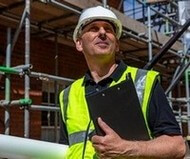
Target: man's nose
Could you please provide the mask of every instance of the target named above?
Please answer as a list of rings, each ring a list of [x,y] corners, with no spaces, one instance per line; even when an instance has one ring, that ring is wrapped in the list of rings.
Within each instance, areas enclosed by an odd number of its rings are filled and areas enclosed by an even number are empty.
[[[106,32],[104,28],[105,27],[100,27],[99,31],[101,34],[105,34]]]
[[[106,32],[104,28],[105,27],[101,27],[99,30],[99,34],[101,38],[105,38],[106,36]]]

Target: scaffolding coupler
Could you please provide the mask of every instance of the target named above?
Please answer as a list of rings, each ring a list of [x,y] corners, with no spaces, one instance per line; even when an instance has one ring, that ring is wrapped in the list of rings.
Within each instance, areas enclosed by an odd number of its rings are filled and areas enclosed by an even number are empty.
[[[18,74],[19,72],[19,71],[15,69],[10,67],[6,67],[0,66],[0,72],[2,72],[10,74]]]
[[[2,72],[8,74],[22,74],[20,75],[27,73],[25,72],[29,72],[29,71],[32,67],[32,65],[30,64],[26,65],[21,65],[14,67],[8,67],[0,66],[0,72]]]
[[[0,106],[4,106],[2,107],[9,106],[13,106],[17,105],[22,106],[28,106],[32,104],[32,99],[28,98],[24,98],[22,99],[9,101],[3,100],[0,101]]]
[[[20,99],[19,101],[20,105],[25,105],[23,106],[27,105],[31,105],[32,103],[32,99],[28,98],[23,98],[25,99]]]

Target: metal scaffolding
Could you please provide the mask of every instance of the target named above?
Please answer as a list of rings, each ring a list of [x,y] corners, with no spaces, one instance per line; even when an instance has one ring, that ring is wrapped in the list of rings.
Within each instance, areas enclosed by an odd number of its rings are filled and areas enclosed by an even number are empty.
[[[7,39],[6,60],[6,67],[1,66],[0,69],[1,74],[6,74],[5,85],[5,100],[1,100],[0,102],[0,106],[3,106],[5,109],[5,133],[7,136],[10,132],[10,107],[13,106],[24,106],[24,136],[25,138],[29,138],[29,134],[30,112],[28,111],[33,110],[54,111],[56,112],[55,119],[55,134],[57,134],[58,118],[57,111],[59,111],[57,100],[55,100],[55,107],[46,106],[38,105],[32,105],[32,101],[29,94],[30,90],[30,77],[33,77],[41,79],[41,80],[48,79],[56,81],[62,81],[70,83],[74,80],[57,76],[54,76],[58,74],[57,51],[58,53],[57,44],[57,39],[55,39],[56,47],[56,61],[55,65],[56,65],[55,75],[51,75],[43,73],[36,72],[32,72],[29,70],[33,67],[30,63],[30,31],[31,27],[30,22],[30,0],[25,0],[25,9],[24,9],[22,17],[18,27],[11,42],[11,28],[7,28]],[[15,66],[17,67],[11,67],[11,51],[12,51],[20,32],[22,27],[25,23],[25,65]],[[10,74],[16,74],[24,76],[25,86],[25,90],[24,97],[23,99],[15,100],[11,100],[10,97],[10,93],[11,89],[10,87],[11,83]],[[56,89],[56,94],[55,99],[59,98],[58,97],[58,93]],[[55,81],[55,87],[57,90],[57,84]],[[56,137],[55,136],[56,140],[58,143],[57,135]]]
[[[57,36],[65,37],[65,32],[54,30],[41,25],[40,30],[44,31],[54,35],[55,39],[54,39],[56,47],[55,66],[55,75],[51,75],[43,73],[35,72],[31,71],[32,66],[30,63],[30,32],[31,28],[39,29],[39,26],[30,22],[30,7],[32,2],[29,0],[25,0],[25,5],[20,22],[15,15],[15,19],[7,14],[8,20],[19,22],[19,24],[12,41],[11,40],[11,28],[7,28],[7,39],[6,62],[6,67],[0,67],[1,74],[6,74],[5,91],[5,100],[0,100],[0,105],[5,108],[5,134],[9,134],[10,120],[10,107],[16,105],[24,105],[24,137],[28,138],[30,130],[29,131],[30,110],[35,110],[52,111],[56,112],[55,119],[55,131],[57,131],[58,123],[58,115],[59,109],[58,104],[56,99],[55,102],[55,107],[38,105],[32,105],[32,101],[29,94],[30,90],[30,77],[33,77],[41,79],[50,79],[55,81],[55,100],[58,96],[57,85],[57,81],[63,81],[69,83],[74,81],[71,79],[60,77],[58,75],[58,55]],[[185,72],[185,77],[186,97],[181,98],[175,98],[170,95],[169,99],[171,103],[175,102],[179,103],[184,102],[185,107],[187,108],[187,112],[181,111],[181,105],[177,113],[177,118],[180,123],[187,122],[188,124],[188,135],[190,132],[190,112],[189,81],[189,77],[190,71],[188,70],[190,63],[190,56],[186,48],[180,52],[177,52],[170,48],[172,44],[162,49],[165,49],[165,52],[169,52],[173,55],[181,59],[179,65],[176,70],[174,74],[170,85],[166,91],[167,96],[169,94]],[[150,63],[154,59],[152,52],[153,48],[160,48],[161,46],[152,39],[152,29],[153,25],[151,11],[155,11],[156,15],[165,19],[166,34],[173,34],[175,28],[180,29],[181,28],[181,24],[177,22],[175,18],[172,13],[165,12],[165,14],[161,13],[151,4],[145,4],[143,1],[137,0],[139,3],[143,4],[142,7],[147,7],[147,17],[143,17],[142,19],[147,19],[147,33],[137,34],[130,30],[129,30],[124,27],[122,36],[125,37],[126,35],[136,40],[143,42],[148,45],[148,59]],[[19,34],[21,29],[25,23],[25,64],[15,67],[11,67],[11,53],[14,47]],[[11,84],[10,74],[15,74],[24,76],[25,86],[25,94],[23,99],[15,100],[10,99],[10,82]],[[68,10],[75,14],[79,15],[81,13],[81,9],[76,9],[76,7],[70,5],[64,4],[54,0],[42,1],[40,3],[47,3],[52,5],[58,7]],[[176,2],[171,2],[166,5],[166,10],[173,10],[170,8],[176,8]],[[105,7],[109,4],[106,0],[102,0],[103,4]],[[183,33],[186,30],[190,23],[186,23],[186,29],[183,30]],[[18,2],[17,5],[23,5],[23,2]],[[157,62],[151,63],[151,67]],[[175,27],[170,26],[175,25]],[[146,34],[149,36],[144,36]],[[160,59],[161,57],[156,58]],[[6,17],[5,15],[2,16]],[[56,139],[57,142],[57,136]]]
[[[147,24],[148,31],[148,49],[149,61],[151,61],[153,55],[152,54],[152,48],[154,44],[152,40],[152,28],[157,29],[164,28],[164,32],[163,33],[167,35],[174,36],[170,39],[176,39],[175,36],[177,36],[175,30],[181,27],[184,23],[180,23],[179,15],[177,14],[179,9],[178,7],[178,1],[173,1],[169,3],[168,1],[159,1],[163,3],[157,3],[157,1],[150,1],[150,3],[146,3],[146,1],[141,0],[137,0],[135,6],[133,3],[133,8],[126,13],[126,14],[130,14],[138,20],[146,24]],[[166,95],[168,95],[168,99],[172,108],[173,108],[173,104],[177,103],[178,107],[178,111],[173,110],[176,114],[176,118],[182,127],[183,122],[188,124],[188,136],[190,132],[190,98],[189,91],[190,87],[189,82],[189,68],[190,62],[189,53],[189,48],[187,49],[185,42],[184,45],[184,49],[178,52],[177,55],[175,52],[174,54],[179,57],[180,55],[180,61],[178,66],[176,70],[173,75],[171,82],[166,91]],[[172,92],[175,87],[179,82],[181,78],[185,73],[185,86],[186,96],[184,97],[180,97],[176,98],[172,97]],[[135,14],[139,14],[139,5],[141,5],[142,13],[143,13],[141,18],[139,20],[139,17]],[[188,25],[184,28],[183,33],[188,29],[189,25],[189,24],[185,23]],[[159,59],[163,56],[157,57],[161,54],[158,53],[154,58]],[[169,42],[161,49],[166,49],[164,48],[171,44]],[[136,13],[134,7],[138,7],[138,11]],[[147,69],[150,62],[143,68]],[[186,111],[182,110],[182,107],[185,107],[187,109]],[[181,38],[182,40],[180,41],[184,42],[183,38]],[[160,50],[160,52],[164,52],[166,51]],[[152,62],[152,65],[154,65],[154,62]],[[179,3],[183,3],[184,2],[179,2]],[[178,38],[182,35],[183,34],[181,34]],[[145,10],[146,8],[146,12],[145,14]],[[187,21],[189,20],[187,17]],[[154,27],[158,26],[158,28]]]

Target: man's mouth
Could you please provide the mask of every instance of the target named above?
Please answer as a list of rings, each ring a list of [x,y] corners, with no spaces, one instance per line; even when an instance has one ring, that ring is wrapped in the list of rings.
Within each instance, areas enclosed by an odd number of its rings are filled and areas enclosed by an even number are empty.
[[[100,47],[107,47],[109,44],[106,42],[97,42],[96,45]]]

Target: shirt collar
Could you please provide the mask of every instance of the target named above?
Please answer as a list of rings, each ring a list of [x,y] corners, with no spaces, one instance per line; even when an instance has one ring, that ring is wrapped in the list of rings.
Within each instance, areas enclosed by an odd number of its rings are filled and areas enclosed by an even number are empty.
[[[123,73],[126,69],[127,66],[122,60],[118,62],[118,66],[117,67],[112,74],[108,77],[106,78],[109,78],[115,81],[116,82],[119,80]],[[83,84],[84,85],[85,85],[90,82],[94,82],[94,81],[91,75],[89,70],[88,70],[85,75],[84,77]]]

